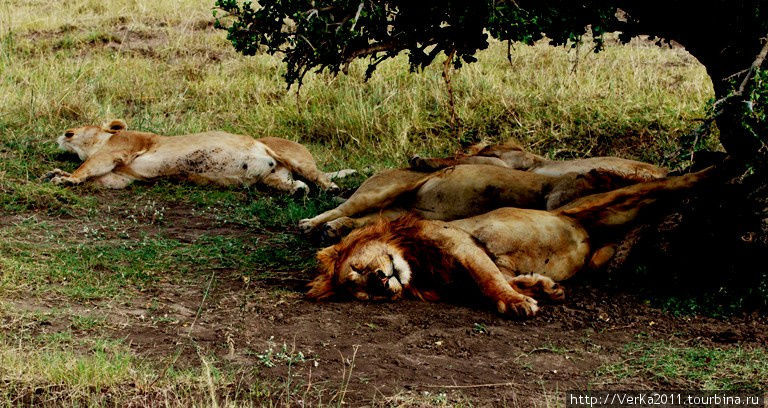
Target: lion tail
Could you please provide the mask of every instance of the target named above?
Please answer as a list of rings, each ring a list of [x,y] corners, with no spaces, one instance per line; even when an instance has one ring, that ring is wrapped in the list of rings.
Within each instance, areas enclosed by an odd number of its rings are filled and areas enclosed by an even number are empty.
[[[636,219],[642,210],[660,199],[671,197],[680,192],[689,190],[702,181],[711,177],[716,172],[712,166],[701,171],[680,176],[670,177],[649,182],[641,183],[602,193],[586,196],[552,211],[556,214],[563,215],[577,220],[587,227],[609,227],[623,225]]]

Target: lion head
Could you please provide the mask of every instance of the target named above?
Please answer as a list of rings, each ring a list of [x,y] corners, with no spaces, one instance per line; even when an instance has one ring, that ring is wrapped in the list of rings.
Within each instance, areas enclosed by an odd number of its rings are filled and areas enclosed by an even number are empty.
[[[419,221],[415,218],[409,218],[394,223],[382,220],[364,228],[358,229],[349,235],[338,244],[319,251],[317,255],[321,273],[309,285],[308,297],[317,300],[326,299],[335,295],[350,295],[360,300],[396,300],[412,290],[412,277],[411,263],[406,259],[408,256],[402,242],[404,237],[402,233],[403,226],[412,227]]]
[[[63,150],[78,154],[81,160],[85,160],[108,140],[111,135],[127,129],[127,124],[122,120],[116,119],[101,127],[97,126],[89,126],[67,129],[57,140],[59,147]]]

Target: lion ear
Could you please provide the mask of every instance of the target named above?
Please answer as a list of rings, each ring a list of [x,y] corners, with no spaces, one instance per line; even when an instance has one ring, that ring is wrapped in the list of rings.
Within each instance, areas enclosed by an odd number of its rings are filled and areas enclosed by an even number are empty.
[[[338,252],[335,247],[331,246],[319,251],[316,256],[319,263],[320,275],[316,277],[313,281],[307,285],[311,288],[307,293],[307,297],[317,300],[327,299],[335,294],[335,290],[333,282],[336,268],[336,264],[338,257]]]
[[[110,133],[116,133],[124,130],[127,129],[127,123],[120,119],[116,119],[109,122],[105,127],[104,125],[104,130]]]

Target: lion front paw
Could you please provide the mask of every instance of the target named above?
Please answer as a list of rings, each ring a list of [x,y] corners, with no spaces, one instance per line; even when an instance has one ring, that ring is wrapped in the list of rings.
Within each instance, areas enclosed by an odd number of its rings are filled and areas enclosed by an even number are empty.
[[[69,177],[72,175],[71,174],[60,169],[57,168],[53,170],[46,173],[41,179],[50,181],[54,178],[58,176],[63,177]]]
[[[349,217],[341,217],[327,223],[323,226],[323,230],[322,234],[324,240],[336,240],[347,234],[351,230],[354,228],[354,221]]]
[[[74,185],[79,184],[79,181],[75,179],[70,176],[56,176],[52,178],[51,177],[50,182],[55,185],[61,185],[70,186]]]
[[[504,299],[497,300],[497,309],[499,313],[519,317],[533,317],[538,312],[539,308],[535,299],[523,295],[517,294],[517,296],[511,297],[507,297]]]
[[[309,234],[315,227],[314,222],[310,219],[303,219],[298,222],[298,227],[301,232],[305,234]]]

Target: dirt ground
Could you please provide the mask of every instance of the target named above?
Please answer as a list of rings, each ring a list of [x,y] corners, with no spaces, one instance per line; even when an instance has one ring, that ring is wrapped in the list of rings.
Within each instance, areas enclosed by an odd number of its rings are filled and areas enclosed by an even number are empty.
[[[765,316],[749,315],[722,320],[697,316],[675,317],[651,306],[635,295],[580,281],[567,282],[567,300],[562,304],[545,304],[535,319],[513,320],[499,316],[483,302],[433,304],[409,300],[392,303],[363,303],[352,301],[317,303],[303,299],[303,286],[312,278],[314,271],[276,272],[264,279],[252,280],[233,270],[215,269],[207,273],[177,278],[165,278],[145,291],[131,289],[128,297],[81,302],[55,297],[10,300],[12,306],[21,310],[40,311],[64,307],[76,311],[105,317],[110,337],[123,339],[137,356],[177,367],[200,365],[200,355],[215,355],[217,360],[231,367],[257,367],[252,376],[266,383],[292,383],[319,391],[306,398],[317,402],[344,393],[343,402],[355,407],[378,402],[391,403],[468,403],[479,406],[541,406],[562,405],[561,392],[574,389],[637,389],[670,386],[649,376],[604,376],[599,368],[626,360],[626,345],[640,337],[645,341],[667,341],[694,346],[765,347],[768,343],[768,321]],[[248,236],[251,232],[245,227],[208,228],[211,222],[202,215],[189,217],[190,210],[169,207],[162,227],[148,226],[145,231],[190,241],[203,234]],[[81,230],[83,219],[65,217],[48,220],[61,229]],[[37,334],[53,333],[67,325],[66,316],[32,329]],[[2,223],[11,224],[16,217],[5,217]]]

